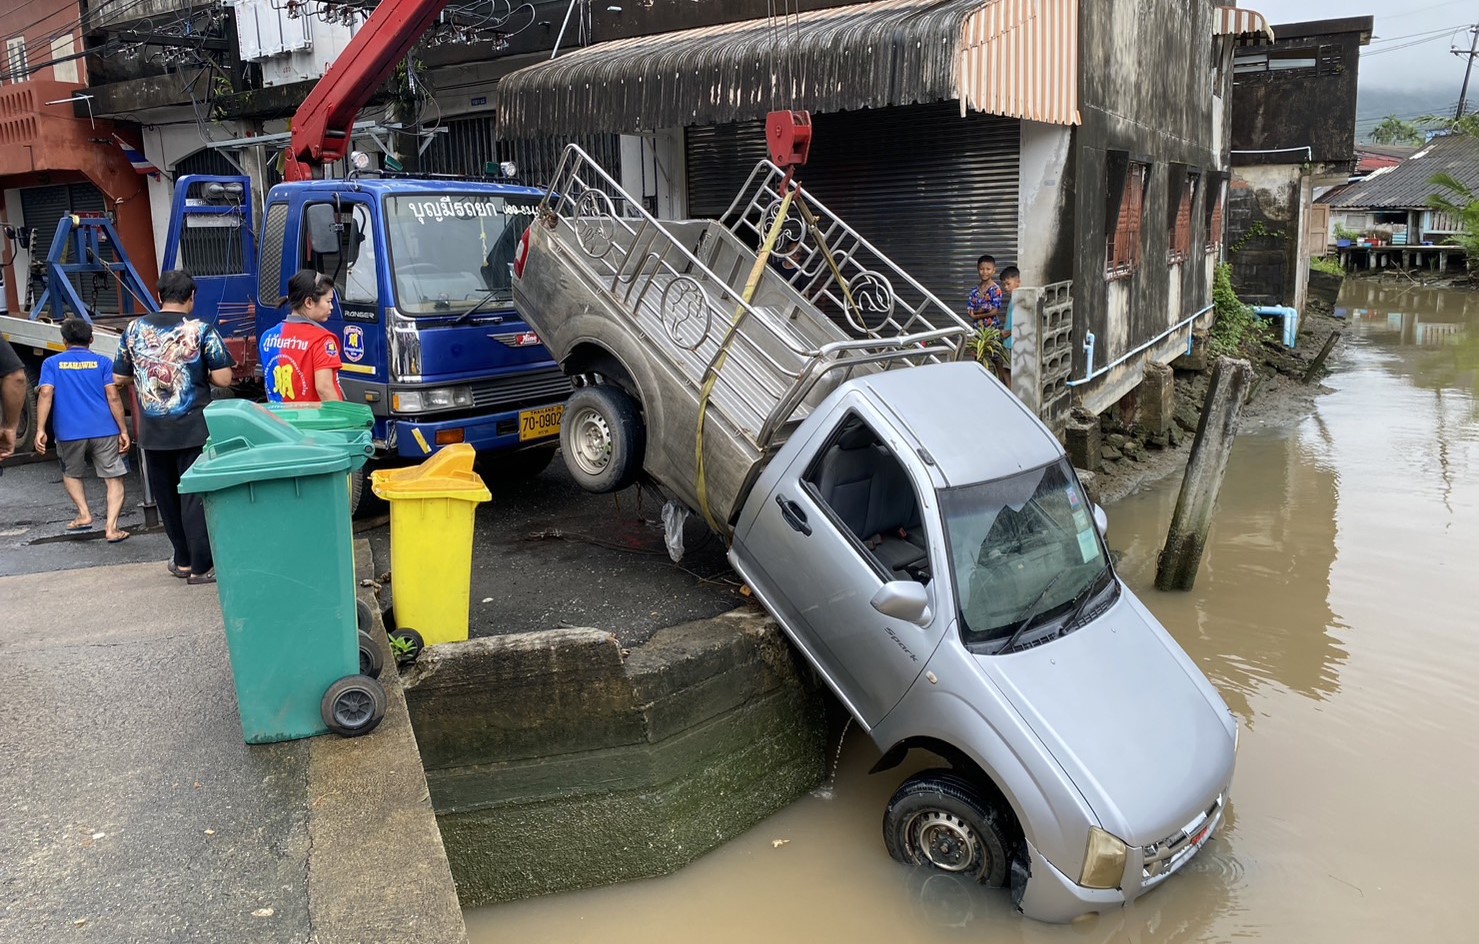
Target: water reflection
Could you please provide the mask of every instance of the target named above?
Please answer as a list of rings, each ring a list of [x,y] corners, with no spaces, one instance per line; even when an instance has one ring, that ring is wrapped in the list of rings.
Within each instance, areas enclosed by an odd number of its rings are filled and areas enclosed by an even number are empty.
[[[1015,916],[1005,896],[899,866],[886,857],[880,834],[881,811],[898,783],[927,762],[870,777],[875,751],[863,736],[848,736],[832,800],[809,796],[671,877],[468,912],[471,941],[790,942],[1185,942],[1241,939],[1361,944],[1410,939],[1456,941],[1475,937],[1467,909],[1479,819],[1467,813],[1479,788],[1479,769],[1468,746],[1479,727],[1479,635],[1473,628],[1472,584],[1479,557],[1479,424],[1473,389],[1479,361],[1479,296],[1349,282],[1341,300],[1351,323],[1316,414],[1292,429],[1245,433],[1236,443],[1197,586],[1185,594],[1151,590],[1154,564],[1180,484],[1172,478],[1109,508],[1110,538],[1125,577],[1214,683],[1245,724],[1227,824],[1181,874],[1123,911],[1063,928]]]

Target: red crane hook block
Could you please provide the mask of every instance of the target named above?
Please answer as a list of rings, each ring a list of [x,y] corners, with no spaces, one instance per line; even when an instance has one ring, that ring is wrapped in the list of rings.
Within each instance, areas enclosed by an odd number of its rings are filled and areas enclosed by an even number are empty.
[[[766,135],[772,160],[779,168],[788,169],[806,164],[812,136],[812,129],[809,111],[782,110],[769,112],[766,122]]]

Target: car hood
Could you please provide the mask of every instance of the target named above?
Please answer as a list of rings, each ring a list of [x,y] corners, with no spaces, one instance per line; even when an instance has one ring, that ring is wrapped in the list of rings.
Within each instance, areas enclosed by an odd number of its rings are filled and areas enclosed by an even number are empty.
[[[976,660],[1054,756],[1107,829],[1131,845],[1145,845],[1167,837],[1195,817],[1230,780],[1234,759],[1234,728],[1224,702],[1188,657],[1125,587],[1108,610],[1074,632],[1046,644],[1006,655],[980,655]]]

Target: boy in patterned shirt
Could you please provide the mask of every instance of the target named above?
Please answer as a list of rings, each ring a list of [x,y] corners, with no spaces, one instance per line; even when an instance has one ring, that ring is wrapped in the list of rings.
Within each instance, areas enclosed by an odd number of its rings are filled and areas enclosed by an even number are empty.
[[[1001,330],[1004,304],[1002,289],[995,279],[996,265],[994,257],[989,254],[984,254],[977,259],[977,270],[980,282],[970,293],[967,304],[967,314],[977,326],[990,325]]]

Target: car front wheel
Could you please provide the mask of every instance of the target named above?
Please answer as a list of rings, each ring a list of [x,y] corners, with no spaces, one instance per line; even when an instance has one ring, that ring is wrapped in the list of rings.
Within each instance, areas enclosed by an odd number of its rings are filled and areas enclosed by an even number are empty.
[[[1009,875],[1010,857],[1017,842],[1010,813],[996,809],[970,780],[948,770],[929,770],[907,779],[887,805],[883,826],[884,839],[891,857],[910,865],[931,867],[994,887],[1005,886]]]

